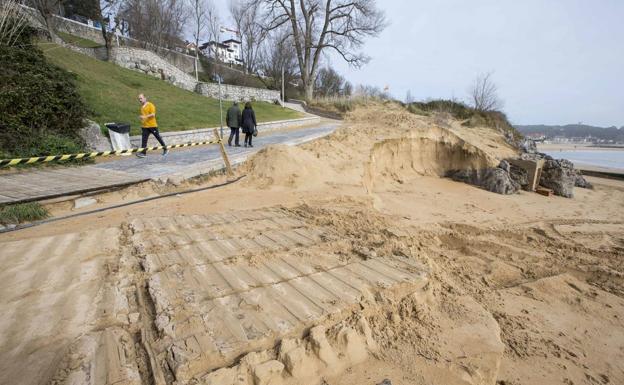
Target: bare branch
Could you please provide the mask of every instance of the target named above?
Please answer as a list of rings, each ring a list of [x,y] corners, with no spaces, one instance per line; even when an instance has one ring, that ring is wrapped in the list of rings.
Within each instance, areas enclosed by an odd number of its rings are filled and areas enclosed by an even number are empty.
[[[262,4],[264,8],[263,28],[270,31],[289,24],[297,56],[301,77],[306,89],[306,97],[311,99],[323,51],[334,50],[346,61],[356,67],[364,64],[369,60],[366,56],[358,52],[366,38],[378,35],[386,26],[384,13],[376,8],[376,0],[250,0],[256,4]]]
[[[21,7],[19,5],[15,0],[6,0],[0,4],[0,45],[13,46],[28,23],[27,22],[27,18]]]
[[[470,89],[470,95],[473,106],[478,112],[486,112],[498,110],[502,108],[502,102],[498,96],[498,90],[496,85],[492,79],[493,72],[478,75]]]

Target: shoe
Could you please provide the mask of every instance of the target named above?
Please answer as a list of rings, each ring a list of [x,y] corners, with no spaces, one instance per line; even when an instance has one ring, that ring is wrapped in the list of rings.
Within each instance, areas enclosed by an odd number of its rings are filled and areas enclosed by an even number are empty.
[[[241,147],[241,145],[240,144],[236,144],[235,147]]]
[[[230,141],[229,143],[228,141],[228,146],[232,147],[230,146],[232,146]]]
[[[167,149],[166,148],[163,152],[162,156],[165,157],[169,154],[169,150]]]
[[[145,158],[146,156],[146,154],[139,152],[135,154],[137,155],[136,156],[140,158]]]
[[[253,145],[251,144],[249,144],[249,147],[253,147]]]
[[[243,146],[246,148],[249,146],[246,144]]]

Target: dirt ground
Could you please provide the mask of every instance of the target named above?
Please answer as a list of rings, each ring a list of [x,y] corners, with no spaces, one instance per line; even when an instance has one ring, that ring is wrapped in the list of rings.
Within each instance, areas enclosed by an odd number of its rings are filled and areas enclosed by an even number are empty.
[[[447,170],[485,168],[515,153],[497,132],[488,128],[467,128],[445,117],[418,117],[391,105],[356,110],[335,134],[299,147],[274,146],[263,150],[235,172],[244,178],[226,186],[105,211],[0,235],[0,256],[4,267],[0,275],[0,384],[43,384],[380,384],[386,379],[395,385],[432,384],[624,384],[624,182],[590,177],[594,190],[575,189],[575,198],[545,197],[528,191],[505,197],[442,177]],[[225,182],[228,178],[221,176],[176,186],[144,185],[96,196],[98,203],[85,211],[156,195]],[[73,213],[70,202],[49,205],[55,216]]]

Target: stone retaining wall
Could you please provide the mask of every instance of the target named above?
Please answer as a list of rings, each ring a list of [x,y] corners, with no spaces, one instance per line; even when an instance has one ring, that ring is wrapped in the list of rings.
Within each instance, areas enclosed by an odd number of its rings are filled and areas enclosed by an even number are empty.
[[[224,100],[253,101],[258,101],[275,102],[280,100],[280,91],[230,85],[226,84],[221,84],[221,94]],[[198,83],[195,91],[207,97],[219,98],[219,85],[215,83]]]
[[[213,139],[213,132],[214,128],[206,128],[184,131],[160,133],[167,145],[182,144],[184,143],[208,141]],[[320,122],[320,117],[307,117],[305,118],[263,123],[258,124],[259,137],[264,133],[275,131],[286,128],[292,128]],[[130,140],[133,147],[141,147],[141,135],[130,136]],[[147,146],[157,146],[159,145],[155,138],[151,134]],[[224,134],[227,138],[229,134],[229,128],[225,127]]]
[[[181,88],[191,91],[195,91],[197,83],[194,78],[152,51],[137,48],[125,47],[113,48],[112,56],[115,63],[123,67],[140,71],[167,81]]]
[[[68,33],[72,35],[77,36],[94,41],[95,42],[104,45],[105,43],[104,39],[102,35],[101,29],[84,24],[73,20],[60,17],[56,16],[55,18],[57,27],[60,31]]]

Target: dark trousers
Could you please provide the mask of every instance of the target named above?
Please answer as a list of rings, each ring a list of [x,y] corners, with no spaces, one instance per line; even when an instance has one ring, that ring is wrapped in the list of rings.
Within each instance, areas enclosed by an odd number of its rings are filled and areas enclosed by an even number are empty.
[[[236,128],[230,127],[231,132],[228,140],[228,144],[231,145],[232,140],[235,136],[235,145],[239,146],[239,128]]]
[[[245,144],[252,145],[252,140],[253,134],[247,133],[246,132],[244,140]]]
[[[147,146],[149,135],[152,134],[160,144],[160,145],[164,147],[166,146],[161,136],[160,135],[157,127],[153,127],[155,128],[142,128],[142,143],[141,147],[146,148]],[[146,154],[146,150],[144,150],[143,153]]]

